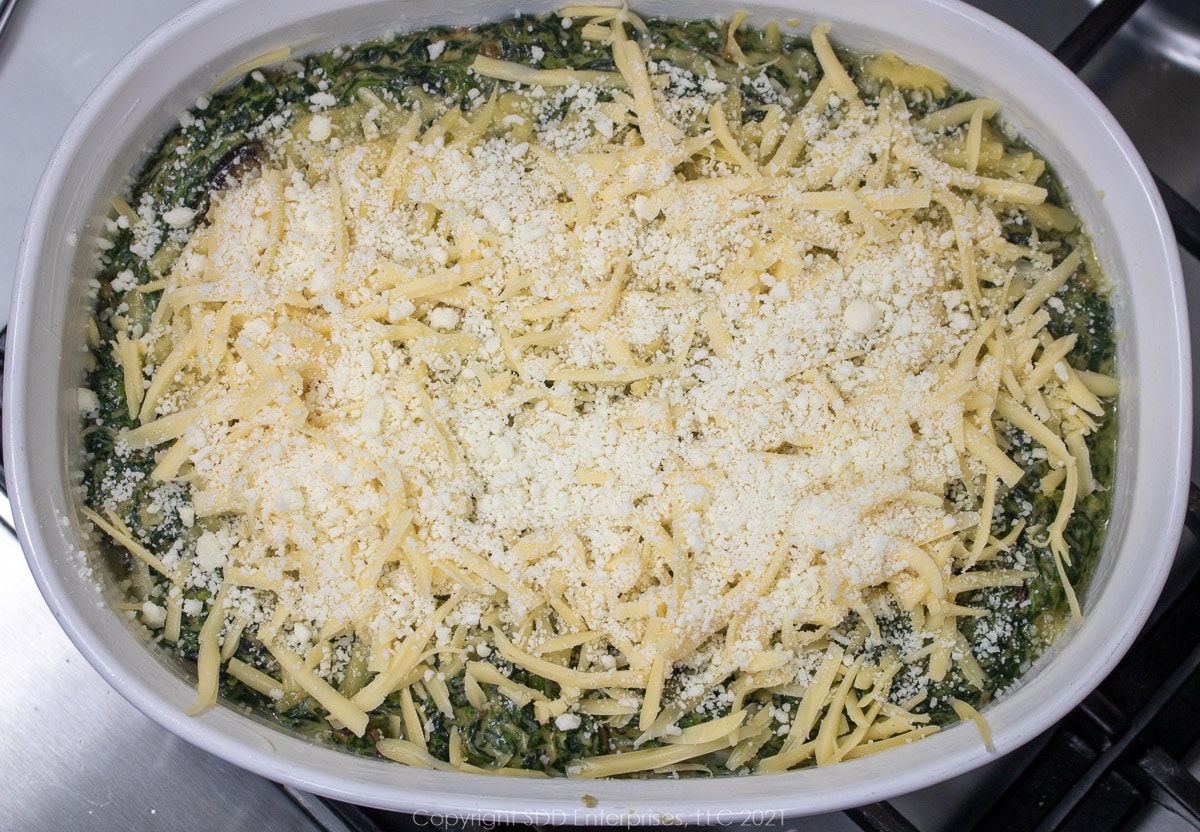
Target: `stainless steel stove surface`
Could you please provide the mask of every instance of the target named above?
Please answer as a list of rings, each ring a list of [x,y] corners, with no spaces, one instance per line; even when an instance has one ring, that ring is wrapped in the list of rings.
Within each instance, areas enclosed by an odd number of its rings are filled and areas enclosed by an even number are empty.
[[[0,530],[0,633],[0,724],[6,750],[0,759],[0,828],[18,830],[365,830],[429,828],[432,819],[361,810],[286,790],[183,744],[122,701],[68,642],[39,595],[12,535]],[[1167,594],[1151,632],[1097,693],[1042,739],[984,768],[930,789],[860,810],[770,824],[787,830],[924,830],[1117,829],[1150,830],[1200,829],[1200,751],[1194,747],[1200,734],[1200,541],[1200,514],[1194,505]],[[1200,251],[1200,222],[1190,205],[1200,205],[1200,0],[1108,0],[1075,32],[1097,4],[1083,0],[974,0],[976,4],[1053,50],[1075,33],[1059,54],[1098,93],[1128,131],[1150,166],[1178,196],[1179,239]],[[8,319],[8,297],[24,218],[43,165],[78,104],[119,57],[158,25],[191,4],[188,0],[119,0],[82,4],[66,0],[28,0],[18,5],[0,42],[0,320]],[[1183,252],[1191,318],[1200,322],[1200,261]],[[1200,326],[1193,329],[1193,350],[1200,356]],[[1143,6],[1121,26],[1127,12]]]

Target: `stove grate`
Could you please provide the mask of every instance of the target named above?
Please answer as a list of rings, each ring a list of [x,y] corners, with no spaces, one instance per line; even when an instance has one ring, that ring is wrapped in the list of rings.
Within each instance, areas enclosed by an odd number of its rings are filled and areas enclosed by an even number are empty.
[[[1090,60],[1117,32],[1146,0],[1103,0],[1082,20],[1052,53],[1073,72],[1079,73]]]

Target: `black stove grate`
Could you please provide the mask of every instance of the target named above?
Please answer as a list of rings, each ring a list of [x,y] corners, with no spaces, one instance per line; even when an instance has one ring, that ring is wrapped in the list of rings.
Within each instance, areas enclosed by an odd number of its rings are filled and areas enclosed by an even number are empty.
[[[1175,575],[1146,630],[1116,669],[1092,694],[1049,732],[1045,744],[989,807],[975,806],[980,821],[957,828],[969,832],[1111,832],[1125,828],[1151,804],[1167,809],[1183,824],[1200,831],[1200,781],[1183,765],[1184,758],[1200,737],[1200,568],[1187,575]],[[433,819],[350,806],[304,794],[291,793],[319,825],[330,832],[374,832],[471,829],[472,824],[436,824]],[[1124,25],[1145,0],[1101,0],[1054,51],[1056,57],[1077,74]],[[1200,210],[1156,175],[1155,179],[1181,247],[1200,259]],[[889,801],[848,809],[843,815],[867,832],[921,832]],[[1186,527],[1192,546],[1200,544],[1200,488],[1190,487]],[[541,830],[539,826],[496,824],[514,832]]]
[[[1054,51],[1054,56],[1073,72],[1078,73],[1117,32],[1124,24],[1143,4],[1145,0],[1102,0],[1076,27]]]
[[[1054,51],[1054,56],[1075,73],[1079,73],[1104,45],[1109,41],[1146,0],[1102,0],[1075,28]],[[1191,254],[1200,260],[1200,211],[1156,174],[1154,180],[1160,192],[1174,228],[1179,244]]]

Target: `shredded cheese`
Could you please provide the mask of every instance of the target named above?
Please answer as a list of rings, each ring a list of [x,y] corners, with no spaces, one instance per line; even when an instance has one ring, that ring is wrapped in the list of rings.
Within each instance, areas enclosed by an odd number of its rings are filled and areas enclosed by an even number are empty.
[[[883,86],[877,107],[865,104],[820,24],[811,36],[825,78],[788,125],[777,106],[761,126],[731,119],[730,100],[664,91],[670,77],[624,29],[641,25],[627,10],[578,6],[591,39],[608,41],[617,73],[538,69],[479,56],[473,72],[520,86],[425,123],[414,110],[393,135],[349,145],[309,126],[274,140],[266,167],[214,195],[208,217],[161,280],[163,313],[145,334],[118,333],[112,348],[123,369],[130,415],[141,423],[120,438],[131,449],[164,446],[153,479],[192,487],[191,516],[210,523],[188,568],[221,587],[201,632],[198,709],[215,702],[226,616],[255,631],[277,661],[282,681],[232,659],[226,672],[287,704],[306,695],[360,737],[370,712],[399,690],[403,736],[379,741],[379,753],[414,766],[447,767],[429,754],[413,691],[453,714],[444,668],[463,674],[466,699],[482,709],[491,688],[565,730],[586,714],[627,721],[666,745],[583,760],[570,773],[586,778],[668,767],[726,748],[732,765],[749,764],[779,720],[785,744],[757,770],[839,762],[936,731],[887,697],[899,661],[885,671],[833,643],[831,630],[855,615],[878,640],[881,616],[903,610],[915,623],[905,662],[928,660],[928,679],[942,679],[955,661],[970,681],[983,676],[957,628],[958,617],[984,614],[955,601],[960,592],[1021,584],[1032,572],[976,569],[1014,542],[990,536],[998,492],[1026,475],[1004,438],[1009,427],[1027,433],[1059,468],[1042,486],[1065,489],[1048,541],[1060,570],[1070,556],[1062,534],[1076,498],[1096,488],[1085,440],[1116,381],[1066,365],[1074,339],[1051,340],[1043,307],[1084,264],[1076,251],[1054,266],[1030,255],[1031,272],[1017,277],[998,214],[1046,199],[1042,187],[997,174],[985,127],[998,102],[968,101],[915,121],[892,86],[942,90],[945,78],[884,55],[866,69]],[[555,700],[464,654],[464,632],[484,633],[505,662],[562,686]],[[367,680],[342,693],[331,684],[330,640],[349,633],[363,646]],[[728,679],[740,688],[730,713],[681,731],[674,724]],[[117,523],[89,511],[88,518],[151,569],[183,580]],[[794,686],[801,696],[794,714],[742,708],[749,691]],[[965,126],[961,157],[937,151],[935,134]],[[451,766],[470,770],[457,732],[450,737]],[[737,17],[727,31],[732,58],[748,63],[736,42]],[[954,700],[955,711],[987,728],[973,708]]]

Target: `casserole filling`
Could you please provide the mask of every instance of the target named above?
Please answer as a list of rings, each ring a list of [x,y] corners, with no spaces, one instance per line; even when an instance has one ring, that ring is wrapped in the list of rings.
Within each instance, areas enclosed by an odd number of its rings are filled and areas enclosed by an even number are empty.
[[[996,118],[1000,103],[968,97],[936,73],[892,56],[836,52],[822,24],[806,38],[729,23],[644,21],[626,9],[589,6],[464,29],[435,29],[258,69],[183,115],[112,218],[88,337],[94,368],[84,391],[87,507],[96,542],[127,575],[125,610],[167,648],[197,662],[199,711],[223,697],[320,739],[416,765],[474,771],[585,776],[773,771],[854,758],[918,739],[976,711],[1028,669],[1069,620],[1104,542],[1115,439],[1112,313],[1089,244],[1046,162]]]

